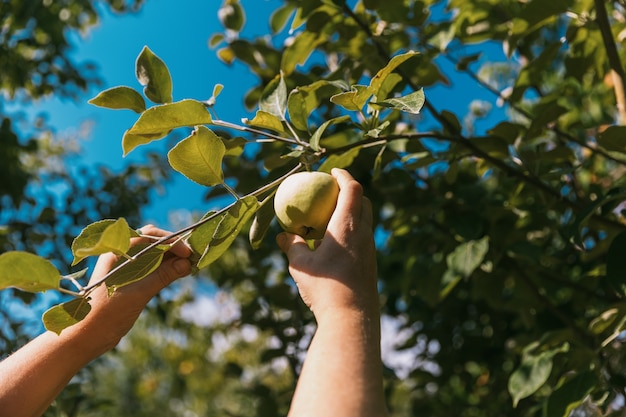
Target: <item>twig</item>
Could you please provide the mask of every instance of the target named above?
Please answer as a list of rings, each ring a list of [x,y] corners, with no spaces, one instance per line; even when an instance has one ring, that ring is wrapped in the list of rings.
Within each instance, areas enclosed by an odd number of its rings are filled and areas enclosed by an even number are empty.
[[[222,209],[202,219],[197,222],[178,231],[170,234],[157,240],[140,251],[129,259],[112,269],[100,279],[84,288],[79,295],[86,296],[98,286],[105,282],[109,277],[153,248],[181,235],[194,230],[205,223],[226,212],[238,202],[235,201]],[[302,169],[303,166],[300,162],[297,166],[282,176],[268,184],[246,195],[242,199],[252,196],[257,197],[269,190],[275,187],[290,175]]]

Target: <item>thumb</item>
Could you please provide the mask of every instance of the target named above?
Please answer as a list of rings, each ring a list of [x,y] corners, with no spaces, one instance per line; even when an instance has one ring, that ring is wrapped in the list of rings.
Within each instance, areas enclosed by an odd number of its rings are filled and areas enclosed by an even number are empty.
[[[304,239],[300,236],[292,233],[283,232],[278,234],[276,240],[279,247],[287,256],[291,262],[296,257],[300,254],[310,253],[310,249]]]

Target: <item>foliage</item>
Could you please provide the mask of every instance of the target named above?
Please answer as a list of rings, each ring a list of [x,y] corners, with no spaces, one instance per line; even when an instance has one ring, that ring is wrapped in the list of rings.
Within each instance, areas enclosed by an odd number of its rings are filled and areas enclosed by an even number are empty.
[[[172,130],[193,128],[190,135],[169,151],[171,167],[209,187],[208,198],[230,196],[232,203],[170,236],[188,239],[215,284],[236,294],[241,305],[241,321],[279,338],[279,349],[273,355],[286,357],[294,374],[298,371],[300,340],[305,340],[309,316],[301,307],[280,263],[274,247],[253,239],[254,252],[238,236],[280,180],[296,170],[347,167],[364,186],[376,213],[382,312],[403,322],[408,336],[398,349],[415,352],[414,364],[406,377],[388,368],[386,390],[391,415],[526,416],[567,416],[571,412],[617,415],[613,407],[624,399],[626,383],[622,348],[626,320],[624,258],[623,176],[626,159],[623,141],[625,132],[624,50],[621,45],[626,29],[623,1],[566,0],[542,2],[363,0],[357,3],[334,0],[283,1],[269,21],[274,38],[245,39],[237,35],[245,25],[245,9],[238,1],[227,0],[219,13],[226,30],[209,40],[224,63],[245,63],[259,78],[259,84],[245,96],[246,105],[259,108],[254,118],[241,125],[217,119],[219,84],[210,99],[174,101],[167,66],[146,47],[137,59],[137,73],[150,107],[138,91],[126,86],[104,92],[93,100],[94,104],[137,111],[140,116],[123,136],[124,152],[169,135]],[[103,228],[88,225],[83,233],[90,245],[74,245],[92,255],[111,247],[125,252],[117,232],[101,240],[106,231],[123,223],[117,219]],[[134,266],[140,257],[163,244],[159,240],[125,260],[104,282],[121,269],[129,273],[117,286],[141,277],[147,269]],[[460,114],[456,97],[469,88],[487,98],[473,104],[468,115]],[[443,86],[451,90],[446,101],[431,100]],[[76,295],[85,297],[92,288],[78,287]],[[265,220],[269,236],[277,227]],[[123,226],[125,237],[133,229]]]

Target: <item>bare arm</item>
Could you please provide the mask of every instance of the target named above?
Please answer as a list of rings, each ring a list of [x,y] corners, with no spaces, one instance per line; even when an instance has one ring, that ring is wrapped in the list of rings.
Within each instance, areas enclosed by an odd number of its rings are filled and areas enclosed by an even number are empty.
[[[373,242],[371,205],[362,193],[362,188],[345,170],[334,170],[333,175],[337,178],[340,188],[339,200],[325,236],[318,248],[311,252],[301,238],[290,234],[281,234],[278,238],[279,247],[288,255],[291,274],[295,279],[304,302],[312,309],[318,324],[318,328],[310,346],[296,389],[289,415],[293,417],[314,416],[359,417],[382,417],[387,415],[384,403],[380,346],[380,318],[376,279],[375,247]]]
[[[60,335],[50,332],[44,333],[0,363],[0,416],[23,417],[33,417],[42,415],[50,404],[79,370],[95,358],[116,346],[119,341],[130,329],[149,300],[159,291],[177,278],[187,275],[190,271],[190,262],[187,258],[190,254],[190,250],[182,244],[177,244],[167,254],[162,264],[154,273],[142,280],[119,289],[111,298],[107,296],[105,288],[101,286],[92,295],[92,310],[83,321],[62,331]],[[96,280],[110,270],[116,259],[112,254],[100,256],[91,280]],[[165,236],[167,232],[148,226],[141,229],[145,235]]]

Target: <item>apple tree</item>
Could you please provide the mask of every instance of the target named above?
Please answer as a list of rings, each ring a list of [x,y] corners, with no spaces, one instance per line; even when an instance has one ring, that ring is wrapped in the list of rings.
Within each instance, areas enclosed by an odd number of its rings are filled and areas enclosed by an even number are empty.
[[[129,240],[138,233],[123,216],[88,224],[72,243],[73,265],[109,250],[120,254],[120,264],[99,282],[86,287],[78,275],[63,275],[42,257],[17,251],[0,254],[0,286],[32,291],[55,289],[74,297],[44,314],[45,326],[57,332],[89,315],[89,295],[96,285],[106,285],[111,292],[146,275],[159,264],[170,238],[185,239],[194,250],[197,269],[219,287],[238,295],[241,311],[237,321],[271,333],[277,341],[260,352],[264,361],[283,356],[296,377],[311,317],[301,305],[270,236],[277,231],[270,200],[279,182],[300,170],[327,171],[333,167],[347,168],[362,184],[374,207],[379,263],[381,309],[386,316],[402,327],[404,338],[394,349],[411,357],[401,370],[387,362],[386,393],[391,415],[526,416],[617,415],[626,395],[625,365],[622,351],[626,326],[625,222],[623,217],[626,123],[625,51],[626,23],[624,2],[592,0],[522,1],[286,0],[276,7],[268,26],[272,36],[249,39],[239,35],[246,24],[244,3],[226,0],[219,12],[225,30],[208,41],[225,64],[242,63],[258,76],[259,84],[245,95],[244,104],[255,110],[255,117],[237,122],[219,119],[219,95],[224,93],[218,79],[212,97],[177,98],[167,66],[148,46],[140,52],[135,65],[139,85],[107,89],[91,100],[94,105],[137,112],[137,120],[121,137],[125,154],[181,130],[187,135],[167,152],[170,168],[207,187],[207,197],[224,203],[221,209],[203,214],[197,221],[144,247],[129,249]],[[276,399],[274,410],[283,410],[288,397],[270,387],[257,396]],[[251,409],[246,415],[268,415]]]

